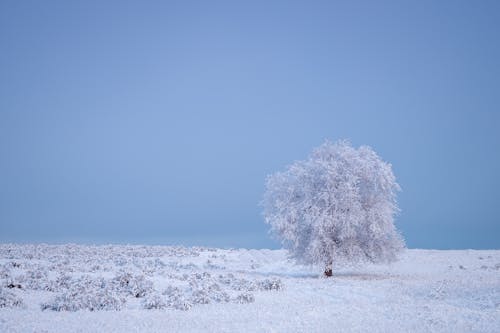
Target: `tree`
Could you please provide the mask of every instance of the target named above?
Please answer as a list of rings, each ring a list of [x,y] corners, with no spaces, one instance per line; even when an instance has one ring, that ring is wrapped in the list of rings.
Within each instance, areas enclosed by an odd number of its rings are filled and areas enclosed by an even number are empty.
[[[355,150],[347,141],[331,142],[327,141],[312,152],[307,160],[295,162],[284,171],[268,176],[266,183],[266,189],[262,203],[266,223],[270,224],[272,232],[281,240],[283,245],[298,262],[308,264],[322,264],[326,266],[325,275],[332,276],[332,262],[387,262],[394,261],[397,255],[404,247],[404,240],[394,226],[394,216],[398,209],[396,201],[396,192],[400,190],[390,164],[384,162],[369,146],[362,146]]]

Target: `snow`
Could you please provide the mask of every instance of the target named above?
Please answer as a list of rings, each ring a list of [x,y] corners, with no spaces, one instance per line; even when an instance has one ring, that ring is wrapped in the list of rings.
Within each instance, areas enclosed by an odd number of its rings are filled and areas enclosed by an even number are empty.
[[[334,261],[344,260],[348,262],[392,262],[404,247],[404,241],[394,224],[394,215],[399,211],[396,200],[396,192],[401,189],[397,183],[390,164],[386,163],[368,146],[362,146],[356,149],[346,141],[331,142],[326,141],[314,150],[307,160],[293,162],[284,172],[278,172],[267,177],[266,188],[262,203],[265,222],[270,224],[272,232],[297,261],[306,264],[328,264]]]
[[[411,249],[404,252],[399,261],[391,264],[335,267],[333,278],[323,278],[321,267],[300,266],[287,259],[285,250],[262,250],[110,245],[106,246],[62,245],[30,245],[0,244],[0,332],[282,332],[409,332],[500,332],[500,250],[471,250],[449,251]]]

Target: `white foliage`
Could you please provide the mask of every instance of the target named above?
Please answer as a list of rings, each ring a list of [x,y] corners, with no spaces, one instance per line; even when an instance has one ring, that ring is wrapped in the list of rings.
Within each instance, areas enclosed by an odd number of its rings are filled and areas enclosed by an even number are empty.
[[[57,295],[49,301],[41,304],[41,310],[64,311],[70,311],[87,310],[91,311],[106,310],[120,310],[125,302],[123,298],[116,296],[108,286],[107,282],[102,278],[94,278],[88,275],[84,275],[76,279],[68,278],[62,275],[56,280],[62,283],[55,285],[63,290],[67,287],[67,290]]]
[[[40,294],[51,296],[37,303],[42,311],[81,311],[120,310],[140,305],[143,309],[174,310],[188,310],[196,306],[221,303],[247,303],[255,299],[254,293],[283,289],[283,284],[280,279],[272,278],[267,279],[243,278],[244,274],[227,269],[222,263],[227,263],[226,254],[219,255],[217,249],[201,248],[138,246],[84,246],[72,244],[57,246],[43,244],[39,245],[22,245],[0,244],[0,307],[9,308],[21,306],[26,303],[31,306],[32,301],[23,303],[23,299],[17,296]],[[166,289],[157,287],[168,285]]]
[[[255,298],[253,294],[251,293],[245,292],[241,294],[240,294],[235,298],[235,302],[244,304],[247,303],[253,303],[255,300]]]
[[[6,290],[1,286],[0,287],[0,308],[6,308],[19,307],[23,306],[23,302],[22,299],[15,295],[13,292]]]
[[[266,279],[262,281],[259,281],[258,284],[259,290],[274,290],[278,291],[283,289],[285,287],[280,279]]]
[[[74,289],[65,293],[58,295],[50,301],[41,304],[41,310],[66,311],[70,311],[87,310],[91,311],[108,310],[120,310],[125,302],[125,301],[108,292],[106,289],[88,289],[84,291]]]
[[[158,293],[148,294],[143,300],[142,303],[143,308],[148,310],[153,309],[163,309],[167,307],[167,305],[165,301],[165,298],[160,295],[156,294]]]
[[[123,294],[130,295],[137,298],[143,297],[149,293],[153,290],[153,286],[152,282],[146,279],[141,275],[134,275],[130,273],[121,271],[111,282],[114,290],[118,292]]]
[[[186,300],[185,294],[182,290],[176,287],[169,286],[165,291],[163,291],[162,295],[166,296],[166,306],[172,308],[185,311],[189,310],[193,305],[187,298]]]
[[[360,267],[338,267],[338,275],[333,284],[304,271],[304,267],[291,264],[283,250],[220,249],[117,245],[109,246],[0,244],[0,332],[72,332],[77,331],[120,332],[128,331],[147,332],[237,331],[248,332],[270,329],[285,332],[305,331],[324,332],[334,328],[338,331],[409,332],[498,332],[500,325],[500,250],[467,250],[457,251],[407,250],[401,257],[401,261],[391,266],[367,265]],[[221,268],[203,268],[208,259]],[[143,297],[136,298],[138,289],[147,291]],[[251,264],[258,264],[260,268],[250,269]],[[31,283],[40,276],[40,284]],[[149,289],[147,280],[152,282],[153,290]],[[95,272],[90,271],[93,266],[100,266]],[[46,278],[51,289],[45,289]],[[60,312],[79,311],[71,314]]]
[[[307,160],[294,162],[286,171],[276,173],[268,177],[263,202],[265,221],[271,225],[271,231],[282,240],[283,244],[297,261],[309,264],[327,264],[331,262],[346,261],[355,262],[360,261],[381,262],[394,260],[397,254],[404,246],[404,242],[394,225],[394,216],[398,209],[396,201],[396,192],[400,189],[392,172],[391,165],[385,162],[369,147],[365,146],[355,149],[346,140],[333,143],[327,141],[314,150]]]

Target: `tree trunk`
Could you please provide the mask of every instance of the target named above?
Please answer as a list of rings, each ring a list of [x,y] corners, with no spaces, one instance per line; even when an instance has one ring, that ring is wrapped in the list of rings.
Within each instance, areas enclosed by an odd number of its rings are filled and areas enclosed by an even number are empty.
[[[333,264],[331,260],[326,266],[325,268],[325,272],[324,273],[326,277],[331,277],[333,274],[332,270],[332,266]]]

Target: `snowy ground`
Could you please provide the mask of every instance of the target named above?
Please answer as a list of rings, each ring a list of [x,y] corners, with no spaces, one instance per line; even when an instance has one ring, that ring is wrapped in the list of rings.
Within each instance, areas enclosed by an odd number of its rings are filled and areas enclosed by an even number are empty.
[[[336,268],[334,278],[322,278],[320,268],[297,266],[287,260],[285,252],[280,250],[225,250],[219,249],[147,246],[13,245],[0,243],[0,332],[207,332],[327,332],[500,332],[500,251],[455,251],[407,250],[396,264],[389,265]]]

